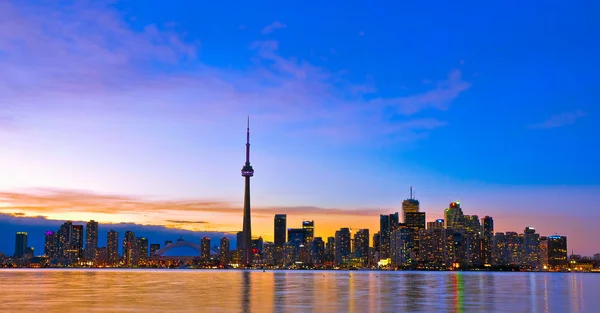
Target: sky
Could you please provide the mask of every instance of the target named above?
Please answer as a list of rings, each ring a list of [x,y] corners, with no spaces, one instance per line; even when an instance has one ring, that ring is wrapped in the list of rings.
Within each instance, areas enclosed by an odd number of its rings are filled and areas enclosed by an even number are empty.
[[[533,225],[542,235],[568,235],[569,249],[587,255],[600,252],[600,246],[590,238],[600,237],[600,182],[599,149],[600,67],[600,3],[585,1],[547,1],[540,5],[507,0],[501,3],[404,1],[400,2],[306,1],[301,3],[176,1],[32,1],[0,2],[0,211],[0,228],[15,227],[34,230],[41,220],[52,228],[56,220],[101,221],[101,232],[120,223],[154,231],[157,227],[177,238],[183,230],[221,235],[234,233],[242,229],[243,179],[239,173],[244,161],[246,118],[251,117],[253,235],[272,240],[274,213],[288,213],[288,227],[300,227],[301,220],[315,220],[315,235],[328,237],[341,227],[378,229],[379,215],[398,212],[412,184],[429,221],[441,217],[449,202],[460,199],[464,213],[494,217],[496,231],[521,231]],[[13,238],[0,245],[0,251],[12,255]],[[39,247],[44,235],[36,232],[29,237]]]

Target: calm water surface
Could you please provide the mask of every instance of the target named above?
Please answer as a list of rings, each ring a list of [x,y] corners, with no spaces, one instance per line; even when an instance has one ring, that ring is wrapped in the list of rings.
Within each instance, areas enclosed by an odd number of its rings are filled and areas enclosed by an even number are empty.
[[[600,312],[600,274],[439,272],[321,271],[265,271],[135,270],[39,270],[0,270],[0,312],[267,312],[558,312]]]

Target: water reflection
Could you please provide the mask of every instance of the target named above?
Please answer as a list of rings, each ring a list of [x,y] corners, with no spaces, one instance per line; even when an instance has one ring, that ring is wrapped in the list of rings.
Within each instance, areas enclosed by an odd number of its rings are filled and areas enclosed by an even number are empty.
[[[118,270],[1,270],[0,275],[0,312],[29,312],[33,311],[56,312],[260,312],[468,312],[594,312],[600,305],[600,275],[586,274],[448,272],[401,272],[283,271],[266,271]]]

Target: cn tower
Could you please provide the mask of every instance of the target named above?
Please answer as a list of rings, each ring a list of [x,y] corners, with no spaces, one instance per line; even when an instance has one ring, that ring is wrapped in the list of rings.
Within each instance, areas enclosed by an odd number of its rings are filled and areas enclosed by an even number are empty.
[[[250,143],[249,120],[248,116],[247,132],[246,155],[246,160],[241,172],[242,176],[246,179],[245,180],[244,207],[242,241],[243,239],[243,259],[244,265],[248,266],[252,264],[252,243],[251,220],[250,191],[250,179],[253,175],[254,171],[250,163]]]

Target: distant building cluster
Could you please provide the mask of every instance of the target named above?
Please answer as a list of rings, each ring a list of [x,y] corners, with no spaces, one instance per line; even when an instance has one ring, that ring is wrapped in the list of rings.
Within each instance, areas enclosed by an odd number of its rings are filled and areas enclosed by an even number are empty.
[[[367,229],[340,228],[331,238],[315,237],[315,221],[303,221],[299,228],[288,228],[286,214],[278,214],[274,216],[273,242],[264,242],[262,238],[254,238],[251,243],[252,267],[296,269],[368,269],[461,270],[592,271],[600,269],[600,253],[591,258],[572,254],[568,258],[567,237],[558,235],[542,236],[532,227],[526,227],[522,233],[512,232],[494,232],[494,222],[492,217],[486,216],[480,219],[477,215],[464,215],[459,201],[451,202],[444,212],[445,218],[427,222],[425,212],[420,212],[419,201],[413,198],[411,192],[411,197],[402,203],[402,216],[398,213],[380,215],[380,230],[373,234]],[[28,233],[17,231],[15,239],[15,251],[13,257],[0,257],[2,266],[57,267],[172,267],[186,266],[210,268],[228,268],[244,266],[246,255],[244,249],[243,232],[237,233],[237,246],[231,247],[229,238],[225,237],[213,246],[209,237],[202,238],[199,244],[182,240],[164,242],[163,246],[157,243],[150,244],[148,238],[138,237],[131,231],[126,231],[120,244],[118,232],[109,230],[105,247],[98,247],[98,222],[90,221],[83,225],[75,225],[71,222],[64,223],[57,231],[46,231],[43,255],[34,256],[34,248],[27,245]],[[194,253],[188,256],[172,255],[167,251],[177,251],[178,247],[193,248]]]

